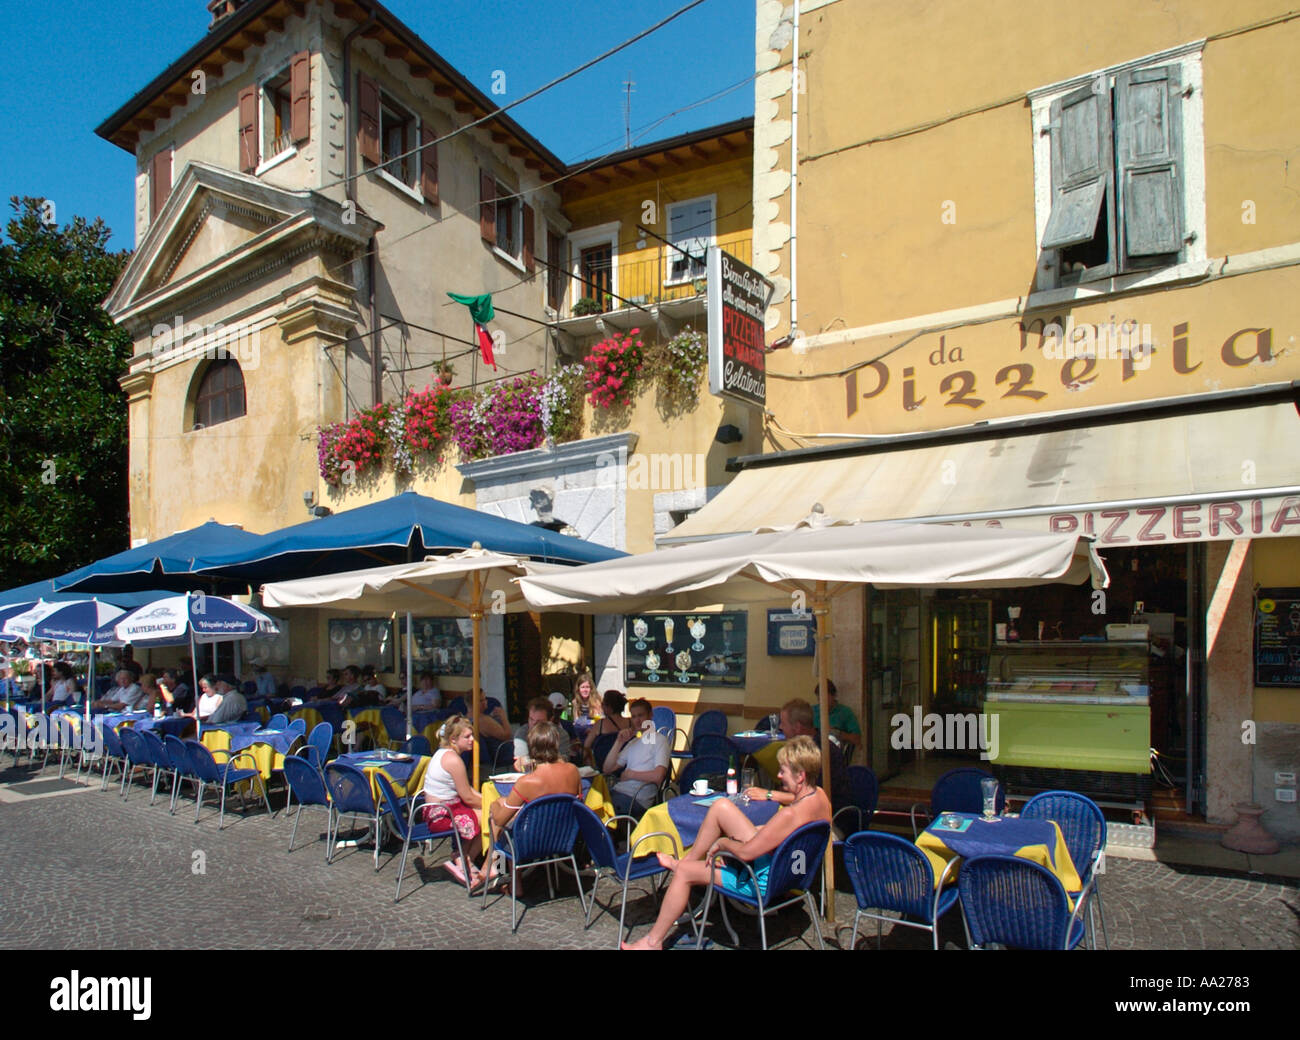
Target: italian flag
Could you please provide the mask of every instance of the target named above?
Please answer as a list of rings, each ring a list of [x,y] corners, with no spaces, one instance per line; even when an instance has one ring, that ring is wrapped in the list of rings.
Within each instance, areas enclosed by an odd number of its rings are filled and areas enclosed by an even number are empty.
[[[495,315],[493,307],[491,294],[467,295],[448,292],[447,295],[454,301],[468,307],[474,323],[475,334],[483,361],[495,371],[497,367],[494,358],[491,335],[486,325],[493,320]]]

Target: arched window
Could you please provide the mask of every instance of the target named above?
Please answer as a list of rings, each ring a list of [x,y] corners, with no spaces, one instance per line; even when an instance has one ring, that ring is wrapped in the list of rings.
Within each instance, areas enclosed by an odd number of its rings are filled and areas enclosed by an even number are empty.
[[[246,415],[245,387],[241,369],[237,361],[232,358],[215,360],[203,373],[199,381],[194,401],[193,424],[194,429],[208,427]]]

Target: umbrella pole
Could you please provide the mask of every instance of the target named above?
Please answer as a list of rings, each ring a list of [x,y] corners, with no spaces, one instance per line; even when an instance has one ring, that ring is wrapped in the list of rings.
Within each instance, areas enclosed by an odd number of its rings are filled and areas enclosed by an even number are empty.
[[[406,732],[408,741],[413,737],[412,715],[413,681],[413,624],[412,615],[409,610],[406,615]]]
[[[191,652],[191,657],[194,667],[192,695],[194,699],[194,716],[196,725],[195,736],[196,741],[201,739],[201,725],[199,709],[199,679],[198,662],[192,622],[188,625],[189,629]]]
[[[825,581],[817,581],[812,610],[816,621],[817,636],[818,688],[821,752],[823,767],[823,783],[829,798],[831,787],[830,758],[830,726],[828,697],[829,641],[831,637],[831,627]],[[824,870],[823,884],[826,895],[825,921],[833,925],[835,921],[835,884],[834,877],[833,844],[829,844],[823,860]]]
[[[482,576],[476,571],[470,576],[474,593],[470,612],[472,623],[472,719],[474,735],[473,758],[473,785],[476,791],[480,789],[480,751],[479,722],[481,693],[480,682],[481,627],[482,615]]]

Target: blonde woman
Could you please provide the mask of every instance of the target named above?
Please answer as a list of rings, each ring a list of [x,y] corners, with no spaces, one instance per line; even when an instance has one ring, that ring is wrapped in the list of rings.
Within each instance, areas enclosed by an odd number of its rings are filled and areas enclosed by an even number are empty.
[[[448,833],[454,826],[459,836],[461,848],[466,849],[464,857],[452,856],[443,866],[459,882],[472,886],[481,882],[481,874],[472,855],[480,846],[482,797],[470,783],[462,755],[473,750],[474,739],[472,722],[464,715],[456,715],[446,720],[439,733],[440,743],[426,770],[423,791],[426,799],[423,808],[425,822],[434,833]]]
[[[831,822],[831,803],[824,791],[817,785],[821,771],[821,753],[810,737],[797,735],[778,751],[779,778],[785,790],[773,793],[752,787],[747,793],[750,797],[775,801],[783,806],[769,822],[757,827],[737,805],[724,798],[712,803],[690,851],[680,860],[659,852],[660,864],[674,873],[663,899],[658,917],[648,934],[635,943],[622,943],[622,949],[659,949],[688,903],[691,886],[707,885],[712,873],[719,889],[754,896],[749,875],[729,866],[714,867],[711,860],[718,851],[728,852],[752,864],[760,888],[765,889],[773,851],[800,826],[819,820]]]

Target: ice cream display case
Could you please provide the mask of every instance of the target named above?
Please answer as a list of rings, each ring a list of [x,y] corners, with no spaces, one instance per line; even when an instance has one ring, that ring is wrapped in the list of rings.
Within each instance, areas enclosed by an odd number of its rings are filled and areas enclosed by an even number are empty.
[[[1039,788],[1058,785],[1110,795],[1143,796],[1149,793],[1151,728],[1148,642],[1143,641],[1060,641],[995,644],[991,649],[984,711],[996,716],[998,749],[994,767],[1016,786]]]

